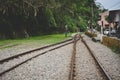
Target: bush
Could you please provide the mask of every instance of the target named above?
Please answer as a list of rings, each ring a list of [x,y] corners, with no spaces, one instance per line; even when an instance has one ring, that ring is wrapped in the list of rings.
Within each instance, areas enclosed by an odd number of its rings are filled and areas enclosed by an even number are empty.
[[[112,38],[105,36],[103,36],[103,44],[111,48],[114,52],[119,53],[120,53],[120,40],[114,39],[116,38]]]
[[[90,37],[97,37],[97,34],[88,32],[86,30],[85,34]]]
[[[118,53],[120,53],[120,48],[116,46],[112,46],[114,47],[109,47],[111,48],[113,52]]]

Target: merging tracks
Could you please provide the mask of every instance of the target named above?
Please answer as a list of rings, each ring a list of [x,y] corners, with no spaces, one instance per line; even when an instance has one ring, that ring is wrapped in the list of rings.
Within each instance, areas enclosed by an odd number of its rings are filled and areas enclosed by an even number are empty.
[[[79,39],[80,37],[81,41],[85,46],[93,59],[95,63],[95,65],[97,68],[99,72],[98,72],[102,77],[102,79],[100,80],[112,80],[108,73],[106,71],[103,66],[99,61],[98,59],[94,54],[89,47],[86,42],[80,34]],[[76,63],[75,65],[76,61],[76,44],[78,40],[74,39],[75,40],[74,43],[73,49],[73,53],[71,61],[71,65],[70,69],[71,67],[69,78],[69,80],[80,80],[76,78]],[[87,76],[87,75],[86,74],[86,76]],[[82,80],[82,79],[81,78],[81,80]]]
[[[52,51],[59,48],[67,45],[73,43],[72,39],[69,39],[58,43],[46,46],[32,50],[22,53],[21,53],[17,55],[12,56],[4,59],[0,60],[0,64],[1,66],[5,64],[6,66],[6,64],[13,65],[8,63],[11,62],[12,62],[17,59],[18,62],[20,58],[28,55],[34,54],[34,56],[32,56],[22,61],[17,63],[12,66],[7,68],[8,69],[3,70],[0,72],[0,76],[1,76],[6,73],[10,71],[23,64],[30,60],[32,60],[32,59],[44,54],[50,51]],[[42,50],[43,50],[42,52],[38,53],[35,52],[39,51]],[[44,50],[42,49],[46,49],[48,50]]]
[[[0,76],[1,76],[10,71],[23,64],[33,59],[34,58],[35,58],[46,53],[50,51],[52,51],[59,48],[67,45],[73,43],[73,50],[71,60],[70,69],[69,76],[69,80],[77,80],[75,79],[80,80],[76,78],[76,64],[77,66],[76,61],[76,45],[79,40],[78,37],[79,37],[81,41],[86,47],[89,52],[95,63],[95,65],[98,69],[99,73],[103,75],[101,76],[105,79],[102,80],[112,80],[111,78],[105,70],[101,63],[100,63],[98,59],[94,54],[89,47],[86,42],[80,34],[79,36],[77,35],[78,36],[74,38],[74,41],[71,39],[58,43],[51,45],[46,46],[36,49],[22,53],[18,54],[19,55],[12,56],[2,60],[0,60],[0,65],[9,64],[9,62],[11,62],[17,59],[17,60],[22,59],[20,58],[28,55],[34,54],[35,55],[31,56],[28,58],[20,62],[19,62],[16,64],[8,68],[7,68],[4,70],[0,72]],[[37,53],[35,52],[40,51],[43,50],[42,52]]]

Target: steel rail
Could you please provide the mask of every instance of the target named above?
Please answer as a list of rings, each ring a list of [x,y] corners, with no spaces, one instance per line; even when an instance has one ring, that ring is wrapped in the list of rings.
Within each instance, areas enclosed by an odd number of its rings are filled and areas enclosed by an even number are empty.
[[[17,57],[22,56],[30,53],[33,52],[44,49],[50,47],[63,43],[68,42],[66,41],[71,41],[73,39],[69,39],[67,40],[53,44],[45,46],[35,49],[24,52],[16,55],[11,56],[7,58],[0,60],[0,64],[1,64],[15,58],[19,58]]]
[[[73,48],[71,60],[70,69],[69,76],[69,80],[75,80],[76,76],[75,78],[76,75],[75,74],[75,64],[76,66],[75,62],[76,58],[75,60],[76,56],[76,44],[79,39],[80,41],[80,37],[81,36],[77,37],[78,34],[76,34],[73,39],[74,41],[73,40],[74,45],[73,43]]]
[[[56,47],[43,52],[28,59],[27,59],[24,61],[20,63],[15,65],[16,66],[13,66],[6,70],[0,73],[0,77],[1,76],[6,73],[12,70],[25,63],[30,60],[32,60],[32,59],[44,54],[50,51],[52,51],[59,48],[67,45],[73,43],[73,41],[70,42]]]
[[[76,49],[76,43],[74,43],[73,48],[72,56],[71,60],[70,71],[69,76],[69,80],[74,80],[75,74],[75,70],[74,72],[75,68],[75,61]]]
[[[102,72],[106,80],[112,80],[110,76],[106,71],[103,66],[98,59],[94,54],[93,52],[87,44],[85,40],[84,41],[83,37],[81,37],[82,41],[87,48],[93,58],[98,66]]]

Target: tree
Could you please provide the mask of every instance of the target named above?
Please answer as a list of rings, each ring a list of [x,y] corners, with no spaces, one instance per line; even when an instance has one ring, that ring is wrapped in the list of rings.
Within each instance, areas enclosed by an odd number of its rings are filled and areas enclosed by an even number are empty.
[[[93,5],[94,7],[94,11],[96,14],[94,15],[98,15],[99,8],[96,5],[94,1],[94,0],[56,0],[0,0],[1,5],[0,6],[0,29],[0,37],[3,38],[21,38],[38,35],[45,34],[56,33],[64,32],[64,26],[67,24],[70,31],[74,31],[78,28],[83,29],[85,30],[88,24],[88,21],[86,21],[91,19],[91,7],[88,5]],[[96,17],[93,18],[96,19]]]

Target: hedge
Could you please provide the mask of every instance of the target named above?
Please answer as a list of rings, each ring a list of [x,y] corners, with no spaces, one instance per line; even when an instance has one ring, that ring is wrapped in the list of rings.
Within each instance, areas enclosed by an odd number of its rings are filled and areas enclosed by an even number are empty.
[[[85,33],[85,34],[90,37],[97,37],[97,34],[88,32],[87,30]]]
[[[112,48],[112,50],[118,53],[120,53],[120,40],[113,38],[105,36],[101,37],[103,38],[103,44],[111,48]]]

